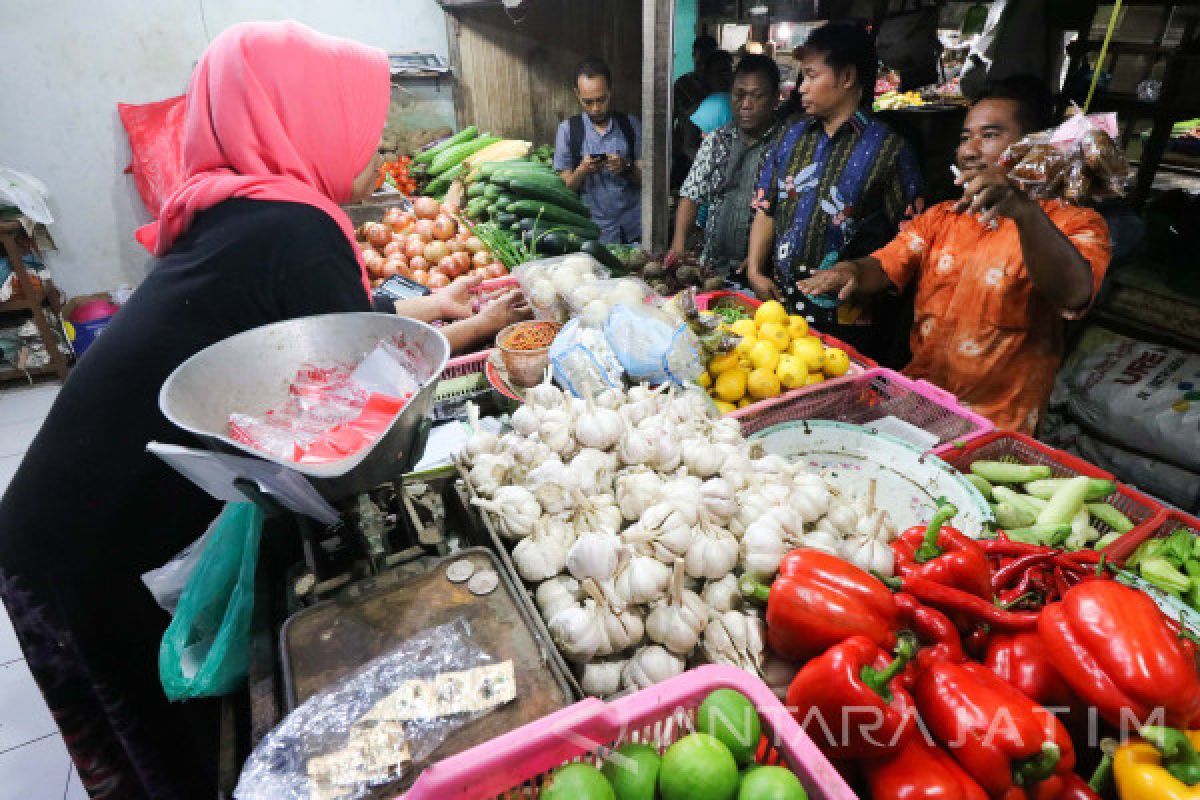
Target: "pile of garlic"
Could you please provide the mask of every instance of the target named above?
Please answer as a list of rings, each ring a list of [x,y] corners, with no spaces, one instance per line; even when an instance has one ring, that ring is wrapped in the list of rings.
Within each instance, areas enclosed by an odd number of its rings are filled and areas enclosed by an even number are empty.
[[[629,688],[642,688],[681,673],[689,663],[728,663],[762,675],[770,668],[761,613],[743,604],[736,579],[745,572],[766,583],[774,579],[784,554],[799,546],[818,548],[890,575],[892,568],[888,543],[893,532],[884,515],[873,508],[873,496],[854,503],[829,487],[823,478],[745,441],[737,420],[717,417],[703,391],[635,386],[626,391],[607,389],[585,401],[563,393],[549,380],[529,390],[524,404],[511,415],[512,432],[499,436],[477,431],[467,442],[460,467],[474,495],[472,502],[487,513],[497,533],[512,544],[511,557],[518,573],[529,586],[558,648],[574,665],[585,692],[604,697]]]

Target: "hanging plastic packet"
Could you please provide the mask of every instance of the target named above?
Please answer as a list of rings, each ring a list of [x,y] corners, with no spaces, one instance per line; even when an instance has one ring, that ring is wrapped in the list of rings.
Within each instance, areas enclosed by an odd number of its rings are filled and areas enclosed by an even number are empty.
[[[655,384],[669,381],[680,385],[695,380],[703,371],[699,342],[687,325],[679,323],[674,317],[644,304],[634,308],[618,303],[612,309],[604,325],[604,331],[609,345],[631,380]]]
[[[578,397],[593,394],[607,387],[617,388],[622,386],[622,367],[601,330],[583,325],[578,319],[572,319],[559,332],[549,350],[549,359],[554,371],[555,378],[562,388]]]
[[[1001,157],[999,166],[1007,172],[1008,177],[1033,196],[1042,199],[1059,199],[1072,203],[1083,203],[1123,195],[1127,189],[1132,176],[1131,167],[1115,141],[1118,135],[1116,115],[1111,113],[1085,115],[1077,112],[1056,128],[1031,134],[1010,146]]]

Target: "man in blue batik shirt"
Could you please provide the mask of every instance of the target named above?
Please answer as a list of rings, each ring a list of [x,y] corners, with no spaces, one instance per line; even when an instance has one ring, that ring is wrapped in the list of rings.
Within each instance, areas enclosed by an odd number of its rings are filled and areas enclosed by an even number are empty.
[[[640,122],[636,117],[611,110],[611,73],[603,61],[588,59],[578,66],[575,77],[576,91],[585,112],[560,123],[557,131],[554,166],[569,188],[578,193],[601,231],[600,241],[604,243],[635,243],[641,239],[641,178],[640,167],[641,133]]]

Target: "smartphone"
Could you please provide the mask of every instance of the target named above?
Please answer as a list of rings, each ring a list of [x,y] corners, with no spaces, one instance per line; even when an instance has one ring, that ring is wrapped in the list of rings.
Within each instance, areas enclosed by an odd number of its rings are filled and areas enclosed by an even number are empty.
[[[386,280],[375,290],[375,294],[384,296],[396,301],[411,299],[432,294],[430,289],[400,275],[393,275]]]

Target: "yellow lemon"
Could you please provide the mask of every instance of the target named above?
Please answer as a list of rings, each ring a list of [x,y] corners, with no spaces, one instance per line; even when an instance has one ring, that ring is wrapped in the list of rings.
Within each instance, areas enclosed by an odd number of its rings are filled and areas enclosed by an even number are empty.
[[[697,379],[697,384],[706,389],[712,386],[713,380],[711,374],[707,371],[703,371]]]
[[[784,325],[772,323],[765,323],[759,327],[759,331],[758,335],[761,342],[763,340],[770,342],[778,351],[783,352],[787,350],[791,340],[786,328]]]
[[[735,352],[744,357],[748,355],[750,351],[757,342],[757,338],[754,336],[744,336],[735,348]]]
[[[778,363],[780,358],[780,353],[769,341],[763,340],[759,340],[750,351],[749,358],[753,366],[757,369],[774,370]]]
[[[721,414],[726,414],[738,409],[735,404],[719,400],[714,403]]]
[[[848,355],[846,352],[838,348],[829,348],[824,351],[824,361],[822,370],[827,377],[838,377],[844,375],[848,371],[850,363]]]
[[[714,376],[719,375],[731,369],[736,368],[739,357],[736,352],[718,354],[709,361],[707,372]]]
[[[739,369],[722,372],[717,378],[714,388],[718,399],[728,403],[734,403],[741,399],[746,393],[747,377],[746,373]]]
[[[749,395],[756,399],[764,399],[776,396],[780,393],[781,388],[780,381],[771,369],[759,368],[751,372],[747,380],[747,387]]]
[[[817,372],[821,370],[824,362],[824,349],[822,343],[814,337],[809,336],[794,340],[791,344],[789,352],[807,365],[808,372]]]
[[[809,326],[807,320],[803,317],[796,315],[792,315],[788,317],[787,327],[789,335],[793,339],[797,339],[808,335],[809,331]]]
[[[809,373],[804,381],[805,386],[818,384],[823,382],[825,378],[824,374],[817,372],[819,373]]]
[[[757,328],[753,319],[746,318],[735,321],[730,327],[730,331],[737,336],[748,337],[752,337],[756,336]]]
[[[748,397],[743,397],[737,404],[737,408],[741,409],[746,407],[752,404],[753,400]]]
[[[766,323],[772,323],[786,325],[788,315],[783,305],[777,301],[772,300],[762,303],[756,310],[754,316],[754,322],[760,326]]]
[[[776,370],[776,375],[782,387],[789,390],[804,385],[808,375],[806,364],[791,356],[783,356]]]

